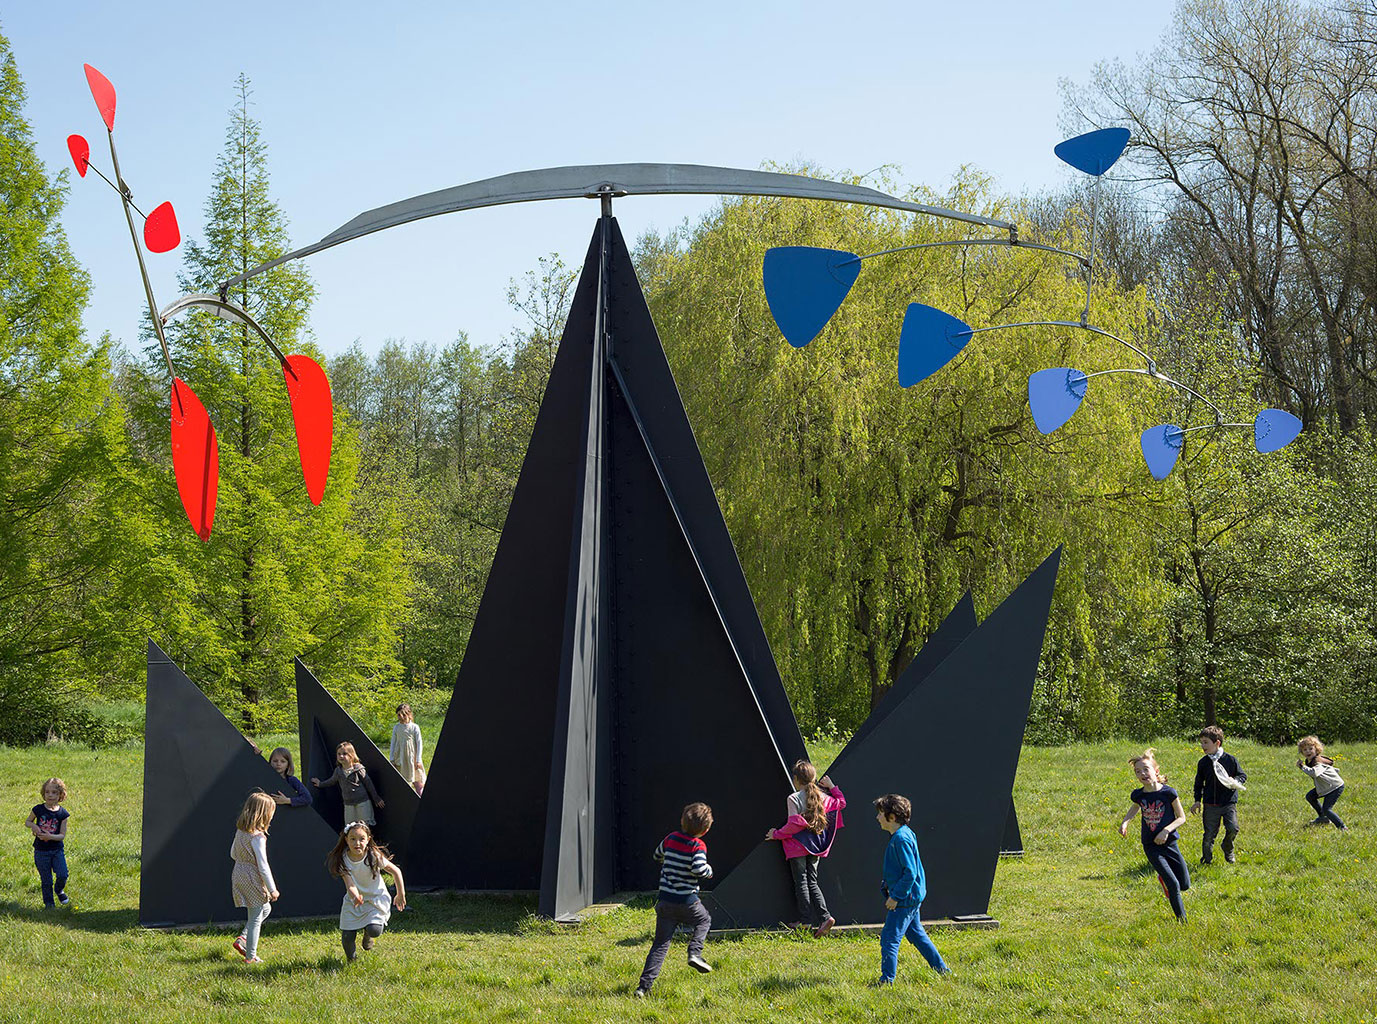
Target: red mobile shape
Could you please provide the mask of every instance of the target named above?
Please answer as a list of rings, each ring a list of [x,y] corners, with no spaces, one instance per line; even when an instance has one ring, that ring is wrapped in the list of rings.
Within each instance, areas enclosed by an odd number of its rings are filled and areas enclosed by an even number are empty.
[[[78,133],[68,136],[67,142],[69,150],[79,175],[84,178],[89,168],[89,145],[86,139]]]
[[[150,212],[145,220],[144,237],[147,248],[154,253],[167,252],[177,247],[181,240],[179,228],[171,202],[164,202]]]
[[[108,131],[113,131],[116,106],[116,94],[113,86],[103,74],[89,64],[83,65],[90,90]]]
[[[202,541],[207,541],[211,534],[218,488],[218,446],[214,429],[207,412],[197,396],[180,378],[175,378],[171,398],[171,443],[174,471],[180,496],[187,516]]]
[[[323,369],[309,356],[294,354],[286,357],[290,371],[284,366],[284,377],[287,384],[305,485],[310,499],[314,505],[320,505],[324,494],[332,449],[333,427],[333,410],[330,386]]]

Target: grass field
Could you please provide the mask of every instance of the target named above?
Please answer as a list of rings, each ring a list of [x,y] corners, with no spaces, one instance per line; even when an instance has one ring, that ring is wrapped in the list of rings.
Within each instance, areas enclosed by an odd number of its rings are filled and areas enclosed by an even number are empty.
[[[1121,840],[1115,828],[1133,784],[1126,762],[1133,743],[1025,749],[1015,790],[1027,855],[1001,862],[990,911],[1002,922],[996,931],[938,932],[934,938],[955,974],[936,978],[910,947],[901,954],[899,984],[885,991],[866,987],[879,971],[874,937],[765,935],[708,944],[715,973],[702,977],[686,969],[679,941],[649,1002],[630,1000],[654,923],[649,899],[570,929],[542,922],[529,901],[421,894],[392,923],[375,950],[346,969],[332,922],[266,923],[260,950],[266,964],[247,968],[230,949],[231,932],[152,932],[137,927],[142,746],[95,750],[64,746],[0,750],[0,790],[12,824],[0,849],[0,1021],[575,1021],[1033,1020],[1306,1022],[1377,1021],[1377,890],[1372,876],[1377,843],[1377,744],[1333,748],[1348,787],[1336,810],[1353,826],[1348,834],[1306,827],[1308,780],[1294,768],[1295,751],[1230,742],[1250,776],[1242,802],[1239,864],[1197,869],[1199,818],[1184,827],[1182,844],[1194,871],[1187,926],[1176,926],[1133,833]],[[60,774],[71,786],[68,852],[75,911],[43,911],[24,819],[44,776]],[[1156,743],[1171,782],[1188,790],[1198,749],[1182,740]],[[850,817],[849,830],[874,827],[864,810]],[[290,737],[259,737],[264,748]]]

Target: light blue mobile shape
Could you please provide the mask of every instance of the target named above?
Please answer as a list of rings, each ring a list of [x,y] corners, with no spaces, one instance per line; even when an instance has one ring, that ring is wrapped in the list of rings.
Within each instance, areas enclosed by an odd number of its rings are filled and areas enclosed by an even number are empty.
[[[1042,370],[1031,375],[1028,380],[1028,399],[1034,421],[1041,434],[1053,433],[1066,423],[1077,410],[1085,396],[1088,386],[1088,376],[1077,369],[1061,367]]]
[[[1141,436],[1141,447],[1144,458],[1150,472],[1155,480],[1162,481],[1168,476],[1178,460],[1184,444],[1185,430],[1173,424],[1163,424],[1146,429]]]
[[[1254,427],[1255,448],[1260,453],[1270,453],[1279,450],[1287,445],[1298,436],[1302,428],[1301,420],[1286,411],[1272,408],[1261,411],[1256,417]]]
[[[907,388],[927,378],[950,362],[968,343],[972,335],[971,328],[958,318],[928,305],[913,302],[907,308],[901,330],[898,360],[898,378],[901,386]]]
[[[804,347],[820,333],[845,299],[859,275],[861,264],[855,253],[816,247],[774,247],[766,252],[763,262],[763,284],[769,308],[783,336],[795,348]]]
[[[1099,177],[1108,171],[1117,161],[1127,146],[1130,136],[1127,128],[1107,128],[1083,134],[1064,141],[1054,147],[1054,154],[1064,162],[1088,175]]]

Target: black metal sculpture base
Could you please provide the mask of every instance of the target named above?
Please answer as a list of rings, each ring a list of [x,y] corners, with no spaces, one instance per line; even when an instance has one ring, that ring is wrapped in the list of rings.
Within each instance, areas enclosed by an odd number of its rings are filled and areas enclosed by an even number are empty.
[[[256,789],[273,794],[286,788],[267,762],[152,640],[148,647],[139,922],[148,927],[243,922],[246,911],[234,906],[230,888],[231,861],[229,855],[237,817],[248,795]],[[279,807],[269,832],[269,861],[282,896],[273,908],[274,918],[311,917],[338,913],[344,886],[325,871],[324,860],[337,836],[313,809]]]
[[[920,653],[914,665],[926,674],[910,683],[892,708],[884,701],[829,769],[855,802],[820,876],[829,911],[840,923],[877,924],[885,914],[877,883],[888,836],[873,823],[868,800],[889,791],[908,795],[928,885],[924,917],[956,919],[986,914],[1010,807],[1012,789],[1060,557],[1059,548],[983,623],[950,648],[974,616],[960,605],[932,638],[938,650]],[[705,897],[719,927],[769,927],[797,917],[788,870],[777,843],[763,843]],[[979,753],[963,753],[963,740],[972,740]]]

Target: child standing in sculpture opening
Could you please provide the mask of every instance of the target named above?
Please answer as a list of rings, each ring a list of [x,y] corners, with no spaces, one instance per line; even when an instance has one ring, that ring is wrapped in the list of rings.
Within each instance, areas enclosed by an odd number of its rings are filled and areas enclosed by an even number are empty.
[[[950,974],[949,970],[921,923],[921,904],[926,894],[925,877],[914,833],[908,826],[912,812],[911,802],[899,794],[888,794],[873,801],[878,825],[890,835],[884,859],[882,888],[887,912],[881,935],[881,975],[877,984],[888,985],[893,983],[897,974],[898,954],[904,937],[913,944],[931,967],[940,974]]]
[[[681,815],[681,830],[667,835],[656,848],[654,858],[662,864],[656,909],[656,930],[635,994],[639,998],[648,995],[664,963],[673,934],[680,923],[691,926],[692,932],[688,945],[688,964],[701,973],[709,973],[713,968],[700,956],[711,921],[710,915],[700,900],[698,888],[700,880],[711,879],[713,872],[706,858],[706,846],[701,837],[709,831],[713,822],[711,809],[706,803],[696,802],[686,805]]]
[[[1239,831],[1237,816],[1238,793],[1246,788],[1246,774],[1232,755],[1223,751],[1224,734],[1218,726],[1210,725],[1200,731],[1198,739],[1204,755],[1198,762],[1194,785],[1194,802],[1190,809],[1191,814],[1203,810],[1202,865],[1211,864],[1215,838],[1222,822],[1225,830],[1221,848],[1228,863],[1235,863],[1234,840]]]
[[[419,727],[414,721],[413,711],[408,703],[401,703],[396,708],[397,723],[392,728],[389,750],[389,761],[413,789],[419,794],[424,784],[424,770],[422,764],[422,739]]]
[[[32,808],[24,824],[33,834],[34,863],[40,878],[44,907],[69,906],[70,899],[64,890],[68,879],[68,869],[65,857],[65,841],[70,813],[60,805],[67,796],[66,784],[59,778],[53,776],[43,783],[40,790],[42,802]]]
[[[362,946],[365,951],[370,950],[389,920],[392,906],[404,911],[406,903],[404,880],[400,869],[388,857],[386,849],[377,843],[367,825],[359,821],[350,821],[344,828],[336,844],[327,857],[326,864],[331,874],[343,880],[346,890],[340,913],[341,943],[347,959],[352,962],[356,957],[356,939],[359,932],[364,931]],[[396,898],[391,897],[381,875],[385,872],[393,876],[396,892]]]
[[[801,923],[813,928],[814,937],[824,937],[836,921],[829,913],[818,881],[819,861],[827,856],[836,833],[843,825],[839,812],[847,805],[842,791],[825,776],[819,785],[815,767],[807,760],[798,760],[793,767],[792,780],[796,790],[786,802],[787,819],[784,825],[767,831],[765,840],[779,840],[793,877],[795,896]]]
[[[269,764],[282,778],[291,792],[291,796],[279,789],[272,797],[276,805],[289,805],[293,807],[301,807],[310,806],[313,801],[309,791],[299,778],[295,777],[292,755],[286,747],[276,747],[269,756]]]
[[[1185,861],[1178,847],[1176,831],[1187,819],[1176,790],[1165,785],[1166,780],[1155,761],[1155,750],[1150,749],[1128,760],[1142,785],[1129,795],[1133,805],[1124,817],[1119,828],[1121,836],[1126,836],[1129,823],[1135,815],[1141,813],[1141,840],[1145,854],[1157,873],[1162,888],[1179,922],[1187,921],[1181,893],[1190,889],[1190,877]]]
[[[1331,823],[1341,831],[1347,831],[1346,825],[1332,810],[1333,805],[1343,794],[1345,782],[1334,767],[1334,761],[1324,755],[1324,746],[1316,736],[1310,735],[1298,740],[1298,750],[1302,758],[1296,762],[1297,767],[1313,779],[1315,784],[1305,797],[1318,816],[1309,824],[1319,826]]]
[[[385,807],[365,769],[358,757],[352,743],[342,741],[337,748],[337,767],[331,776],[323,781],[313,777],[310,782],[318,788],[339,785],[344,805],[344,817],[346,822],[361,821],[372,827],[376,826],[375,805],[379,810]]]
[[[236,830],[230,853],[234,863],[231,879],[234,906],[248,909],[246,926],[232,945],[247,963],[261,963],[257,950],[261,926],[271,911],[271,903],[280,898],[267,858],[266,846],[267,834],[277,806],[272,797],[260,790],[249,795],[236,821]]]

